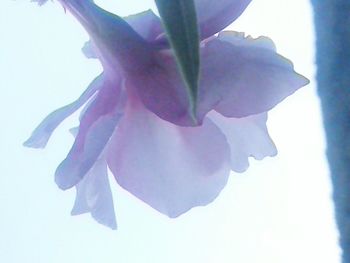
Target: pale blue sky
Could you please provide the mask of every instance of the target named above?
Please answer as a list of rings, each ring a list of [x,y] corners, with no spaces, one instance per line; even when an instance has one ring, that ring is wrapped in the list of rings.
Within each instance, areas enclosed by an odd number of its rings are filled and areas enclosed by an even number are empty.
[[[169,263],[188,262],[195,263],[228,262],[251,263],[280,263],[339,262],[327,167],[324,155],[324,141],[317,98],[315,94],[312,19],[308,2],[304,0],[283,1],[277,0],[255,0],[238,21],[229,27],[233,30],[244,31],[255,36],[263,34],[271,37],[276,43],[279,52],[294,61],[296,69],[311,79],[312,83],[285,101],[271,112],[268,122],[270,133],[279,150],[279,156],[259,162],[252,161],[250,170],[243,174],[232,174],[229,183],[217,200],[208,206],[194,209],[177,219],[169,219],[155,211],[122,189],[111,179],[119,230],[113,231],[94,222],[89,215],[71,217],[70,212],[74,199],[74,190],[63,192],[56,187],[53,176],[56,167],[65,156],[73,140],[67,130],[77,123],[75,115],[60,126],[45,150],[33,150],[22,147],[22,143],[41,120],[51,111],[75,99],[101,69],[96,61],[88,60],[81,54],[80,49],[88,37],[71,16],[65,13],[58,3],[50,3],[40,8],[28,1],[0,0],[0,86],[1,94],[0,115],[1,126],[0,137],[0,186],[0,261],[8,263],[48,263],[69,262]],[[123,16],[153,7],[153,0],[141,0],[115,1],[99,0],[100,5]]]

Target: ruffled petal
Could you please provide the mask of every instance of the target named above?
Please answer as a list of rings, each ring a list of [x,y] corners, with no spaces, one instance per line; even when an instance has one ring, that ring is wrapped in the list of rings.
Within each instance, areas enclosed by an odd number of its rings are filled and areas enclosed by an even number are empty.
[[[180,127],[162,120],[146,109],[135,99],[130,99],[124,116],[108,148],[107,162],[117,181],[122,187],[160,212],[171,217],[176,217],[195,206],[206,205],[215,199],[226,184],[229,174],[229,150],[225,137],[215,125],[208,119],[199,127]]]
[[[24,142],[24,145],[28,147],[39,148],[44,148],[53,132],[61,122],[72,114],[76,111],[82,106],[102,87],[104,80],[103,74],[94,79],[82,95],[74,102],[63,107],[58,109],[47,116],[39,125],[33,132],[31,136],[28,140]]]
[[[241,34],[233,32],[226,32],[219,35],[219,38],[214,38],[203,43],[201,50],[201,67],[196,122],[194,122],[189,113],[189,100],[185,85],[179,73],[174,59],[170,52],[164,51],[156,53],[152,65],[137,74],[128,75],[127,86],[136,90],[146,107],[161,118],[181,126],[194,126],[200,124],[207,113],[213,109],[215,109],[227,117],[243,117],[268,111],[278,103],[304,85],[308,84],[308,80],[295,72],[290,61],[276,53],[274,45],[270,39],[263,37],[256,39],[246,38]]]
[[[257,114],[259,115],[253,115],[243,118],[227,118],[216,112],[212,111],[207,115],[220,129],[225,135],[230,146],[231,152],[231,170],[238,172],[244,172],[249,166],[248,158],[253,157],[258,160],[260,160],[268,156],[274,156],[278,153],[275,145],[269,136],[266,125],[267,117],[267,113]]]
[[[204,39],[213,35],[219,32],[225,28],[238,18],[243,12],[250,3],[252,1],[250,0],[195,0],[196,9],[197,13],[197,17],[200,30],[201,38]]]
[[[55,180],[60,188],[65,189],[72,187],[80,181],[93,166],[100,156],[111,136],[122,114],[121,110],[123,97],[120,95],[121,85],[121,80],[116,77],[113,81],[109,79],[105,79],[103,87],[97,95],[95,99],[87,109],[84,115],[82,116],[78,133],[75,141],[67,157],[58,167],[55,174]]]
[[[77,215],[85,213],[90,213],[91,215],[97,222],[113,229],[117,228],[114,209],[113,199],[108,179],[107,166],[107,162],[102,158],[97,161],[86,175],[76,186],[77,191],[74,206],[71,213],[73,215]]]
[[[267,38],[263,37],[257,39],[245,38],[244,35],[233,32],[221,33],[218,38],[208,41],[202,49],[201,64],[201,74],[199,95],[198,110],[199,114],[203,114],[214,108],[215,110],[228,117],[243,117],[268,111],[277,104],[303,86],[309,83],[307,79],[294,71],[293,65],[290,61],[276,53],[272,41]]]

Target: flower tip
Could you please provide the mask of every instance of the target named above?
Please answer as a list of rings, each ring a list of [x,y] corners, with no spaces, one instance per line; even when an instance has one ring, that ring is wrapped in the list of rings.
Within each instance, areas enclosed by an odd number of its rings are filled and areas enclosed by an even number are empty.
[[[97,222],[100,224],[105,226],[111,229],[112,230],[117,230],[117,226],[116,221],[117,220],[113,219],[102,218],[96,217],[93,213],[92,216],[95,220]]]
[[[305,86],[309,84],[310,84],[310,80],[304,76],[302,76],[304,81],[303,87],[304,86]]]
[[[83,214],[89,212],[89,211],[86,207],[82,207],[77,201],[75,202],[70,214],[72,215],[70,216],[75,216]]]
[[[58,187],[62,190],[67,190],[72,187],[70,184],[68,184],[58,176],[55,176],[55,182]]]
[[[22,144],[24,147],[33,148],[33,146],[31,142],[29,140],[28,138],[28,140],[22,143]]]
[[[97,222],[111,229],[112,230],[117,230],[117,225],[115,224],[107,224],[99,222]]]
[[[164,210],[160,211],[162,210],[155,209],[164,215],[168,218],[171,219],[175,219],[179,217],[187,212],[193,208],[192,206],[188,208],[189,207],[183,208],[177,208],[177,209],[174,207],[168,206],[168,209]]]
[[[298,85],[300,88],[308,85],[309,83],[310,85],[310,80],[306,77],[302,75],[297,72],[294,73],[297,75]]]
[[[294,84],[296,88],[295,91],[297,91],[297,90],[306,86],[310,84],[310,80],[306,77],[302,75],[297,72],[295,72],[296,75]]]
[[[43,140],[36,140],[33,136],[29,138],[22,144],[25,147],[38,149],[42,149],[45,148],[47,141]]]
[[[232,171],[236,172],[234,173],[242,174],[246,172],[249,167],[250,163],[249,165],[249,161],[245,164],[243,165],[245,166],[232,164],[231,163],[232,167]]]
[[[90,212],[94,220],[100,224],[109,228],[112,230],[117,230],[117,224],[115,218],[107,218],[99,216],[93,211],[83,209],[80,207],[76,205],[72,208],[71,212],[71,216],[75,216],[85,214],[83,213],[88,213]]]
[[[278,155],[278,151],[276,146],[275,145],[274,150],[269,156],[270,157],[274,157]]]
[[[62,163],[57,169],[55,175],[55,182],[60,189],[62,190],[66,190],[74,186],[80,180],[76,180],[71,174],[66,174],[62,173],[61,168],[60,170]],[[69,176],[69,178],[66,177]]]
[[[48,0],[31,0],[31,2],[36,3],[40,6],[44,5]]]

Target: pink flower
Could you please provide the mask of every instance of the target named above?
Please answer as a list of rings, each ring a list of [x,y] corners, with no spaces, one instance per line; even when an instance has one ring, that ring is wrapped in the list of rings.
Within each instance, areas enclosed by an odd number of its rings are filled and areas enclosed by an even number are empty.
[[[243,172],[249,167],[248,157],[252,156],[257,159],[276,155],[277,151],[267,132],[266,123],[268,110],[306,84],[308,80],[295,72],[290,61],[276,53],[273,42],[265,37],[254,39],[235,32],[220,32],[240,15],[249,4],[251,0],[196,0],[201,40],[201,72],[196,122],[190,117],[187,93],[164,35],[159,18],[150,11],[127,17],[123,20],[87,0],[60,0],[61,4],[75,16],[90,35],[91,41],[86,44],[83,50],[88,57],[98,58],[103,67],[103,71],[76,101],[52,113],[42,122],[25,143],[26,146],[40,148],[45,146],[54,129],[67,117],[84,105],[74,144],[67,157],[57,168],[55,179],[60,188],[67,189],[76,186],[77,195],[72,214],[90,212],[97,221],[112,228],[116,228],[112,196],[107,176],[108,165],[119,185],[160,212],[171,217],[176,217],[194,207],[208,204],[214,200],[226,184],[230,171]]]

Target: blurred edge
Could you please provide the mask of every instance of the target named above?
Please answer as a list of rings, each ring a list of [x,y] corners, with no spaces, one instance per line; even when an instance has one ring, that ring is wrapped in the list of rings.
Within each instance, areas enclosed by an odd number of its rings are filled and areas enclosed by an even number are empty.
[[[335,209],[336,220],[339,232],[339,241],[342,251],[342,263],[350,263],[350,0],[311,0],[313,6],[316,35],[316,54],[317,74],[318,92],[321,102],[324,126],[326,132],[327,150],[327,156],[330,168]]]

